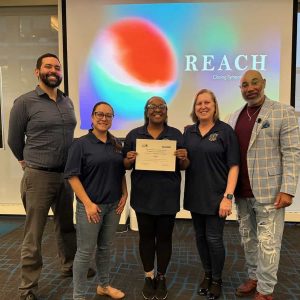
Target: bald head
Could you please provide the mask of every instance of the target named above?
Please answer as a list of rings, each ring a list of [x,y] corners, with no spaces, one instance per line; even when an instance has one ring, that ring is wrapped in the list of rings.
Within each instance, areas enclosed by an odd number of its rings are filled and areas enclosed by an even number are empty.
[[[241,86],[244,80],[245,81],[246,79],[246,81],[250,78],[257,78],[261,80],[263,80],[262,74],[259,71],[255,70],[247,70],[243,75],[240,82]]]
[[[244,74],[241,79],[240,84],[241,92],[243,97],[247,102],[249,106],[256,106],[261,105],[264,101],[265,96],[264,93],[265,85],[266,81],[267,80],[263,79],[262,75],[259,71],[255,70],[249,70],[244,73]]]

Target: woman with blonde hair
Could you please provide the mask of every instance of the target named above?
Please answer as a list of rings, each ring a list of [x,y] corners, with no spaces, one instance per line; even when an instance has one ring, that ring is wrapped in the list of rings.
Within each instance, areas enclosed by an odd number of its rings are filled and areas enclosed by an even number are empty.
[[[187,127],[184,136],[184,144],[188,152],[190,163],[186,171],[185,183],[184,208],[191,211],[192,218],[196,236],[196,241],[198,250],[205,274],[198,290],[198,294],[205,295],[211,300],[219,298],[222,286],[222,271],[224,266],[225,256],[225,249],[223,241],[223,230],[226,217],[231,214],[233,195],[237,181],[239,169],[239,148],[236,136],[233,130],[230,126],[219,119],[219,112],[217,100],[213,92],[206,89],[202,89],[196,94],[191,115],[194,125]]]

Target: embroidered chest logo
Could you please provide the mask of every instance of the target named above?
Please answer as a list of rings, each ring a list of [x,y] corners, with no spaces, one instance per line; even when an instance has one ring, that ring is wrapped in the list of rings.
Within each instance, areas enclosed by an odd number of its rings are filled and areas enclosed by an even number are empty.
[[[213,142],[217,140],[218,133],[213,133],[209,135],[209,141],[212,141]]]

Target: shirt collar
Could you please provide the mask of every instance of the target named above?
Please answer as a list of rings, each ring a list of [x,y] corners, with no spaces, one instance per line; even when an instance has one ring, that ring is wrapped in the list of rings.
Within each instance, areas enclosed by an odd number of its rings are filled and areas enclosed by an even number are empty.
[[[212,132],[210,133],[215,132],[220,130],[221,121],[219,120],[217,120],[214,125],[211,129],[210,132]],[[198,129],[199,123],[199,121],[194,124],[190,126],[192,126],[191,131],[191,132],[195,133],[199,133],[199,127]]]
[[[138,134],[149,135],[148,131],[147,130],[147,125],[146,124],[138,128]]]
[[[96,143],[98,143],[105,144],[105,143],[100,140],[94,135],[92,131],[94,129],[89,129],[88,134],[89,135],[87,135],[91,142]],[[112,139],[110,134],[108,131],[106,144],[111,144],[112,143],[111,141]]]
[[[49,97],[47,93],[43,90],[41,89],[39,85],[37,85],[35,90],[38,96],[47,95]],[[59,89],[57,91],[58,98],[63,97],[61,96],[66,97],[66,95]]]
[[[170,132],[170,127],[166,124],[165,123],[164,128],[162,132],[159,137],[161,138],[165,138],[172,137],[172,136]],[[148,132],[147,128],[147,124],[146,124],[144,125],[138,129],[138,134],[143,134],[141,135],[149,136],[151,139],[152,137]]]

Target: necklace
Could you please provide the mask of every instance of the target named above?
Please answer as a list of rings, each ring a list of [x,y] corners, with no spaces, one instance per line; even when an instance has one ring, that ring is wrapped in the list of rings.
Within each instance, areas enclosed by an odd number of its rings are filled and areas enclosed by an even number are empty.
[[[262,105],[260,105],[255,112],[251,115],[250,115],[248,110],[248,106],[247,105],[246,112],[248,116],[249,120],[249,122],[250,122],[253,116],[260,110],[261,106]]]

